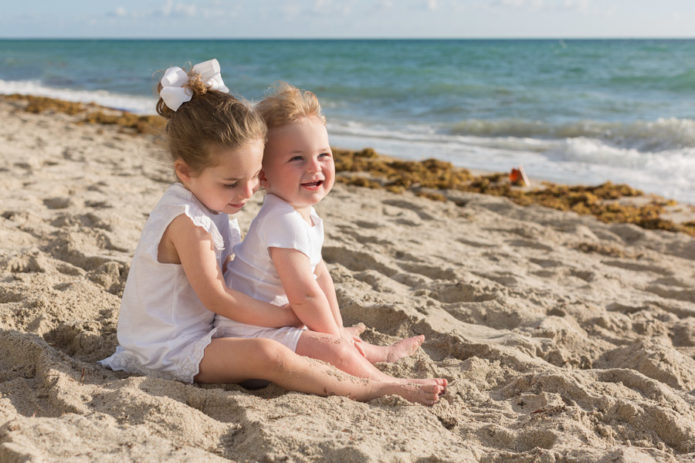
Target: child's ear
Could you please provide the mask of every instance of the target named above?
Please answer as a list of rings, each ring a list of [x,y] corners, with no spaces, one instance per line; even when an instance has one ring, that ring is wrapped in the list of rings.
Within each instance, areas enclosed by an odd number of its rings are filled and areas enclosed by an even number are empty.
[[[259,178],[260,184],[262,188],[267,189],[269,186],[270,185],[268,180],[265,174],[264,170],[261,170],[259,174]]]
[[[177,159],[174,163],[174,167],[176,175],[181,182],[185,185],[189,183],[192,176],[192,171],[189,165],[185,161],[181,159]]]

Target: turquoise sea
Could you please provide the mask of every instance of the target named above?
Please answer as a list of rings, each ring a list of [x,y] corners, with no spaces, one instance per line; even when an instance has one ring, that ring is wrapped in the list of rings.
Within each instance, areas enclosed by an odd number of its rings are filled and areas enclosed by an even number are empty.
[[[324,106],[333,145],[348,148],[373,147],[383,153],[410,159],[437,157],[468,168],[502,171],[521,164],[530,176],[568,183],[625,182],[647,191],[695,204],[695,40],[0,40],[0,93],[25,93],[94,102],[142,113],[153,113],[156,100],[153,91],[159,73],[168,66],[191,64],[214,57],[220,61],[225,82],[236,94],[258,101],[275,81],[285,81],[316,92]]]

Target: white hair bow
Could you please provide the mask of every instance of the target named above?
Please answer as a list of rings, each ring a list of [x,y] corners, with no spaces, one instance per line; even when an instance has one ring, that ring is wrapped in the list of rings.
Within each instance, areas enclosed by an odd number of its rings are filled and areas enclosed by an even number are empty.
[[[182,104],[191,100],[193,94],[190,88],[184,86],[189,82],[189,75],[180,67],[170,67],[165,72],[160,82],[162,86],[160,95],[167,107],[175,112]],[[199,74],[202,81],[208,89],[215,90],[225,93],[229,93],[229,89],[225,85],[221,77],[219,63],[217,59],[212,59],[194,65],[191,72]]]

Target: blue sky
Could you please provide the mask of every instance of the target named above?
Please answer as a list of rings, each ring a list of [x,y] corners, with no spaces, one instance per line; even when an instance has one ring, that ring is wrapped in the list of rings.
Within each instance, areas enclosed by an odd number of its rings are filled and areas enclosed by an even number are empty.
[[[69,1],[35,0],[23,2],[5,2],[0,20],[0,37],[10,38],[29,37],[202,38],[299,38],[412,37],[416,38],[559,37],[695,37],[695,0],[261,0],[125,0],[105,2],[89,0]]]

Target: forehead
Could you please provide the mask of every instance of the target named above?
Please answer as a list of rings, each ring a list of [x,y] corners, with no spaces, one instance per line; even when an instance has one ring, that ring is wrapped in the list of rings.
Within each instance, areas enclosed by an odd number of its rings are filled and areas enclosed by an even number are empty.
[[[268,130],[268,144],[274,144],[307,145],[313,146],[318,145],[323,145],[328,143],[328,137],[325,125],[319,118],[312,116],[304,117],[292,123]]]
[[[211,148],[210,153],[213,164],[206,169],[213,173],[220,175],[228,175],[236,172],[242,174],[259,169],[263,154],[264,143],[261,139],[251,141],[237,147],[232,148],[226,147],[215,147]]]

